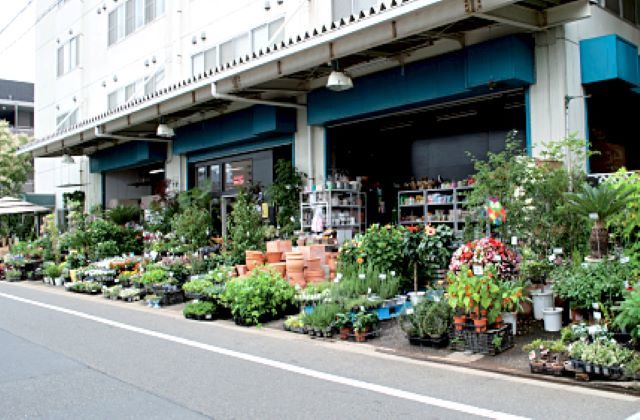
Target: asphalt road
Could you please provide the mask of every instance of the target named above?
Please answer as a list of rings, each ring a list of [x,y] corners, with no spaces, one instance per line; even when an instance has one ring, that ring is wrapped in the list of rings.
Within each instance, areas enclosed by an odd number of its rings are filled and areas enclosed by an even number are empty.
[[[377,353],[367,345],[313,341],[307,337],[281,332],[237,327],[225,321],[202,323],[184,320],[176,311],[147,309],[141,305],[107,301],[99,297],[73,295],[50,287],[21,284],[0,283],[0,418],[118,419],[123,418],[247,418],[266,419],[345,418],[354,419],[393,418],[471,418],[624,419],[640,411],[640,399],[625,395],[517,378],[399,358]]]

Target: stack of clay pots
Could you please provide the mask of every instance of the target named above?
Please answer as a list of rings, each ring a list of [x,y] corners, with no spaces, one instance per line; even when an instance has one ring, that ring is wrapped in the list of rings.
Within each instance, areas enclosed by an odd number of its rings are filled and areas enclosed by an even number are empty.
[[[266,259],[267,263],[272,264],[281,262],[283,253],[279,251],[267,251],[265,255],[266,255]]]
[[[317,283],[325,281],[325,273],[323,268],[321,264],[321,258],[309,258],[307,261],[307,267],[305,271],[305,279],[307,283]]]
[[[304,267],[305,263],[303,254],[298,252],[286,252],[286,271],[287,279],[292,286],[298,285],[303,288],[306,286],[304,271]]]
[[[330,279],[332,280],[335,278],[337,269],[337,259],[338,253],[336,252],[334,253],[326,253],[326,262],[329,268],[330,274]]]
[[[265,259],[264,254],[260,251],[245,250],[246,260],[246,266],[248,271],[250,271],[257,267],[257,266],[265,264]]]

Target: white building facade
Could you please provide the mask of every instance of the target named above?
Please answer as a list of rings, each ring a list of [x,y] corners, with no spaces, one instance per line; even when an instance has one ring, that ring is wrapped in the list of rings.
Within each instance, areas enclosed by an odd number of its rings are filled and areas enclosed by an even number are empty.
[[[338,173],[375,178],[394,171],[406,178],[442,175],[455,180],[468,176],[469,164],[462,161],[463,149],[478,153],[500,149],[507,131],[518,128],[531,155],[539,155],[543,142],[560,139],[571,133],[604,149],[607,161],[579,162],[595,172],[638,164],[636,146],[623,137],[632,129],[624,110],[634,106],[640,79],[638,64],[638,6],[635,0],[570,1],[446,0],[241,0],[232,2],[203,0],[37,0],[37,62],[35,104],[36,141],[22,150],[36,157],[53,157],[67,153],[77,156],[77,179],[61,164],[36,164],[36,190],[66,176],[74,179],[56,184],[85,191],[88,205],[108,206],[175,189],[186,190],[207,178],[219,194],[231,193],[238,182],[272,182],[274,160],[286,157],[318,183]],[[333,70],[345,71],[353,82],[353,88],[340,93],[326,89],[327,78]],[[156,136],[158,124],[166,124],[176,135],[170,138]]]

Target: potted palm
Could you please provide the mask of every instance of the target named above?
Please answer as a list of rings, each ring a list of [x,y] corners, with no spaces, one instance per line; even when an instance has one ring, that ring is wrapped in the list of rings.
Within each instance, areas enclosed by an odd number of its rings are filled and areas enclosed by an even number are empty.
[[[595,187],[586,184],[582,186],[581,191],[573,193],[567,193],[566,198],[569,209],[580,215],[587,217],[593,221],[592,231],[589,239],[591,251],[591,258],[598,261],[608,254],[608,246],[609,234],[607,226],[608,219],[615,214],[625,209],[629,201],[633,191],[629,189],[617,188],[604,184],[601,184]]]

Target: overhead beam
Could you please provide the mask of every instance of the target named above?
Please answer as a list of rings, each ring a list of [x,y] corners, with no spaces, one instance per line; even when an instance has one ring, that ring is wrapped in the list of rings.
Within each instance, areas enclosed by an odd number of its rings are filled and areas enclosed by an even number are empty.
[[[518,5],[511,5],[488,12],[484,12],[476,13],[476,16],[499,23],[528,30],[538,31],[570,22],[587,18],[591,16],[591,5],[589,0],[579,0],[549,8],[543,11],[539,11]]]

